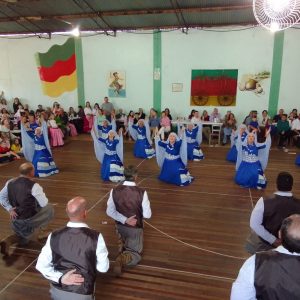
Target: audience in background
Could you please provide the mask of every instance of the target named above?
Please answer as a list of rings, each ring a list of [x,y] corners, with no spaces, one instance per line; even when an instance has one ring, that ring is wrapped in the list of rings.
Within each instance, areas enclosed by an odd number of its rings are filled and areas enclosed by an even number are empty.
[[[287,116],[286,114],[282,114],[281,117],[282,118],[278,120],[277,125],[277,131],[279,136],[279,140],[278,147],[286,152],[288,152],[288,149],[286,148],[287,144],[287,141],[290,135],[290,125],[288,119],[287,121]]]
[[[223,126],[223,144],[224,146],[227,142],[227,138],[229,141],[232,133],[232,132],[236,130],[236,122],[234,114],[229,111],[230,112],[226,114]]]

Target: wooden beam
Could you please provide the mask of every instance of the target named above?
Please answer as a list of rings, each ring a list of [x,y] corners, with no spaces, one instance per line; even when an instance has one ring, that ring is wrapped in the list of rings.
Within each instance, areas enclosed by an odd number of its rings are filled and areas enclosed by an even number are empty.
[[[229,11],[244,10],[252,8],[252,4],[245,4],[247,5],[224,6],[206,7],[184,8],[176,9],[178,8],[162,9],[150,9],[136,10],[114,11],[98,11],[86,13],[73,14],[63,15],[50,15],[34,16],[10,17],[0,18],[0,22],[10,22],[26,20],[31,20],[31,19],[35,21],[40,20],[65,20],[82,19],[100,17],[109,17],[128,16],[145,15],[170,14],[191,13],[195,13],[216,12]]]

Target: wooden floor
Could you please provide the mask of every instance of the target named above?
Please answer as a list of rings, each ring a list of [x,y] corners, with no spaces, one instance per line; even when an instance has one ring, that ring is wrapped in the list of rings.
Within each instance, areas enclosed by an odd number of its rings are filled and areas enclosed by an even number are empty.
[[[300,195],[300,169],[294,165],[295,155],[282,152],[275,149],[271,150],[269,163],[266,173],[269,183],[266,191],[243,189],[233,183],[234,165],[225,161],[226,147],[204,147],[205,161],[189,163],[189,170],[196,179],[189,187],[178,187],[160,182],[156,179],[159,171],[155,160],[142,160],[134,158],[132,154],[133,144],[128,142],[125,146],[125,165],[132,164],[138,167],[139,172],[138,185],[148,191],[151,202],[153,216],[145,226],[143,259],[140,265],[125,272],[121,278],[115,278],[109,274],[99,274],[96,285],[96,299],[179,299],[229,299],[231,284],[244,260],[248,256],[244,249],[244,242],[249,230],[249,218],[253,205],[261,195],[273,192],[275,188],[275,179],[278,172],[284,170],[291,172],[295,180],[295,194]],[[49,199],[55,206],[55,218],[50,228],[55,229],[65,225],[67,221],[65,207],[68,200],[77,195],[85,197],[89,203],[88,224],[102,233],[109,249],[110,259],[114,260],[117,254],[117,242],[113,221],[105,215],[106,203],[109,191],[115,184],[102,182],[99,177],[99,165],[95,159],[92,143],[88,136],[82,136],[74,140],[69,140],[65,147],[53,150],[55,160],[60,170],[60,174],[44,179],[37,179],[44,189]],[[12,257],[6,260],[0,259],[0,299],[50,299],[48,292],[49,284],[34,268],[40,248],[37,244],[31,243],[27,249],[15,248]],[[0,184],[2,187],[6,180],[18,174],[18,166],[22,161],[8,164],[0,167]],[[0,241],[10,234],[10,230],[8,214],[1,208],[0,213]]]

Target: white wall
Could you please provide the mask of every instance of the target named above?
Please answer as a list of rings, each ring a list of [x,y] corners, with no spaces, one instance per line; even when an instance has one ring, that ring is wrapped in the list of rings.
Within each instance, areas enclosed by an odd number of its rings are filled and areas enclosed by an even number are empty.
[[[290,112],[294,108],[300,109],[300,95],[299,91],[300,87],[300,56],[299,58],[300,50],[300,30],[294,29],[289,29],[285,31],[284,38],[284,45],[282,65],[281,81],[280,88],[278,108],[284,108],[285,112]]]
[[[53,102],[58,100],[64,107],[77,106],[77,91],[69,93],[65,93],[57,99],[51,98],[43,94],[34,56],[36,52],[47,52],[52,45],[57,44],[63,44],[67,38],[61,36],[57,36],[50,40],[37,38],[17,39],[2,39],[0,42],[0,90],[5,90],[5,97],[11,104],[14,97],[20,97],[22,104],[29,104],[34,110],[39,103],[46,106],[52,106]]]
[[[126,98],[110,98],[110,100],[116,107],[123,108],[127,113],[131,109],[136,110],[142,106],[147,113],[152,106],[153,98],[153,79],[152,75],[153,69],[153,38],[151,34],[141,34],[117,33],[117,37],[103,36],[105,35],[82,38],[84,63],[85,89],[85,93],[86,99],[91,99],[91,102],[103,103],[103,99],[108,93],[108,75],[110,71],[115,70],[126,71]]]
[[[267,70],[271,71],[272,65],[273,41],[273,35],[265,30],[259,28],[250,30],[223,33],[217,32],[194,30],[190,30],[187,35],[177,31],[169,33],[162,34],[162,107],[170,107],[171,111],[175,115],[187,116],[192,109],[212,111],[213,107],[208,107],[198,106],[194,107],[190,106],[191,69],[238,69],[239,80],[243,74],[255,73]],[[237,105],[234,107],[221,107],[219,109],[223,115],[228,110],[233,111],[240,121],[250,110],[255,109],[261,111],[268,108],[269,93],[269,89],[270,80],[265,80],[264,84],[265,90],[265,94],[260,96],[255,95],[251,92],[237,92]],[[183,92],[172,92],[172,83],[183,83]]]

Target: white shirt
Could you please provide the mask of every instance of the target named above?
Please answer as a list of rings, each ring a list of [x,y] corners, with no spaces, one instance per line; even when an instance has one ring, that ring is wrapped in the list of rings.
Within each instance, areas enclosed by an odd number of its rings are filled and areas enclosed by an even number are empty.
[[[300,121],[298,117],[296,120],[295,118],[292,122],[292,128],[290,129],[295,130],[300,130]]]
[[[255,269],[255,261],[256,255],[253,255],[245,261],[239,272],[238,276],[232,286],[231,295],[230,300],[256,300],[256,290],[254,285]],[[271,251],[277,251],[280,253],[299,256],[300,254],[296,253],[292,253],[290,252],[282,246],[280,246]]]
[[[201,123],[201,118],[199,117],[200,118],[192,117],[191,120],[192,123]]]
[[[106,212],[108,216],[109,216],[115,220],[123,224],[125,224],[127,217],[117,211],[113,200],[112,194],[113,190],[112,191],[111,189],[109,198],[107,204],[107,208]],[[143,214],[143,218],[150,218],[152,214],[150,206],[150,202],[146,191],[145,190],[143,197],[142,204]],[[123,185],[132,186],[136,186],[135,182],[128,181],[124,181]]]
[[[50,246],[51,234],[49,234],[47,241],[40,254],[37,261],[36,268],[38,271],[42,273],[45,278],[54,282],[58,283],[63,273],[55,270],[52,262],[52,251]],[[101,234],[99,234],[97,246],[96,251],[96,256],[97,260],[96,269],[100,272],[104,273],[108,271],[109,265],[108,252],[103,238]],[[79,223],[72,222],[68,222],[67,227],[71,227],[76,228],[85,227],[89,228],[87,224],[78,222]]]
[[[42,187],[37,183],[35,183],[32,188],[31,193],[34,198],[35,196],[35,198],[40,206],[41,207],[45,207],[48,203],[48,199],[45,194]],[[10,203],[8,197],[8,191],[7,186],[9,182],[13,180],[13,179],[9,180],[8,180],[3,188],[0,192],[0,204],[8,211],[12,209],[13,208]]]
[[[275,242],[277,238],[272,234],[268,231],[265,228],[262,224],[263,223],[264,209],[264,204],[263,197],[261,197],[256,204],[251,214],[250,221],[250,226],[253,231],[260,237],[264,240],[271,244]],[[274,194],[281,196],[292,197],[292,193],[290,192],[279,192],[279,191]]]
[[[85,115],[93,115],[93,114],[92,110],[88,107],[85,107],[84,110]]]

